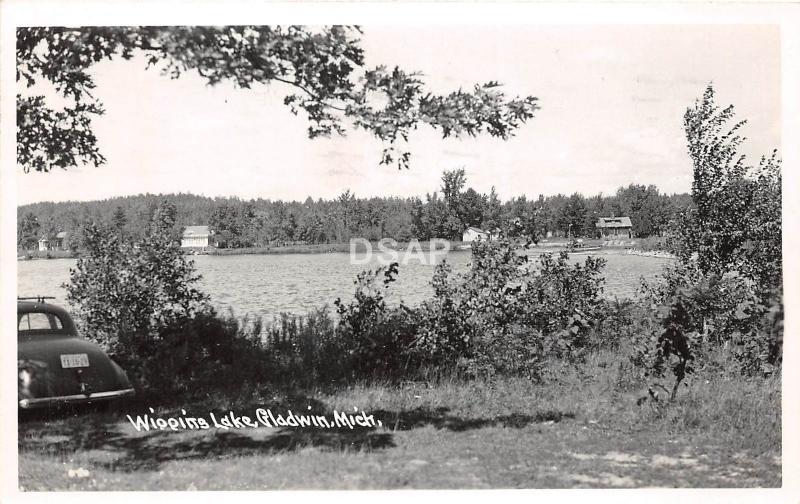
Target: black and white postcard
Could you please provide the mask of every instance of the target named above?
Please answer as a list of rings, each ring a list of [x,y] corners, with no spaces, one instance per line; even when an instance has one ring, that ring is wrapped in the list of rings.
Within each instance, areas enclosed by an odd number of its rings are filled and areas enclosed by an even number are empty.
[[[4,475],[4,491],[14,503],[48,492],[126,492],[163,491],[651,489],[644,493],[554,493],[543,498],[762,500],[797,501],[796,340],[798,271],[791,259],[796,244],[798,6],[774,4],[591,5],[491,4],[141,4],[12,2],[2,5],[3,379],[5,455],[16,469]]]

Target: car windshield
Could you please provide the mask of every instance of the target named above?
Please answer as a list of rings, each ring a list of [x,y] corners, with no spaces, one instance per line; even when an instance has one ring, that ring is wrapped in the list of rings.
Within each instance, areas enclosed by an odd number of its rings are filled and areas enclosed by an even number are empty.
[[[51,313],[39,312],[23,313],[18,315],[18,329],[19,333],[36,332],[59,332],[63,331],[64,325],[59,316]]]

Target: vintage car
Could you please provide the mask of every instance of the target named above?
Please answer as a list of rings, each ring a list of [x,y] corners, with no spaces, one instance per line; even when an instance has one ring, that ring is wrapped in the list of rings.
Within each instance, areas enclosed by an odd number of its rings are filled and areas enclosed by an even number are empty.
[[[97,345],[79,337],[74,322],[65,309],[45,301],[52,298],[39,297],[35,298],[18,298],[18,402],[20,409],[51,407],[74,403],[105,403],[133,396],[135,392],[122,368],[118,365]]]

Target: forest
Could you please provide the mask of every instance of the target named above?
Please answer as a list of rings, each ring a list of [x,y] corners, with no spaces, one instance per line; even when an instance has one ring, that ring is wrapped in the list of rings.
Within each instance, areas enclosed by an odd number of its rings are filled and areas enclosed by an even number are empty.
[[[19,250],[33,250],[40,238],[52,239],[59,232],[66,232],[65,249],[79,250],[83,249],[84,229],[88,223],[116,228],[122,235],[134,240],[144,238],[156,207],[165,200],[176,207],[176,228],[192,225],[210,225],[221,248],[272,247],[287,245],[344,243],[356,237],[373,241],[388,237],[402,242],[435,238],[460,240],[464,230],[470,226],[488,230],[501,229],[508,237],[525,236],[537,240],[547,237],[595,237],[595,223],[599,217],[626,216],[631,217],[633,237],[663,236],[671,222],[693,204],[689,194],[663,194],[656,186],[632,184],[618,189],[614,194],[586,196],[579,193],[545,196],[540,194],[535,200],[524,195],[502,200],[493,187],[487,195],[468,187],[465,169],[443,171],[440,187],[422,197],[358,197],[348,190],[331,200],[308,198],[303,202],[262,199],[245,200],[235,197],[207,197],[185,193],[173,194],[143,194],[86,202],[42,202],[19,206],[17,246]]]

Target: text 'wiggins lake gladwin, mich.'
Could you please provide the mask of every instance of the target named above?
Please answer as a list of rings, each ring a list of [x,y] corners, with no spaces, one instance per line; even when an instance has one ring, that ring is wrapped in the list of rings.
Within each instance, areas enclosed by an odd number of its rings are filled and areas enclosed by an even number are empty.
[[[243,415],[236,415],[233,411],[223,414],[216,414],[210,411],[207,416],[188,416],[186,410],[181,409],[181,415],[175,416],[155,416],[154,408],[149,408],[151,414],[138,415],[134,417],[126,415],[130,422],[137,431],[168,430],[178,431],[182,430],[239,429],[265,427],[269,428],[278,427],[307,427],[327,429],[340,428],[347,429],[380,427],[384,424],[379,420],[375,420],[374,416],[354,407],[354,413],[350,413],[333,410],[332,415],[300,414],[288,410],[285,414],[274,413],[269,409],[258,408],[255,412],[254,417]]]

